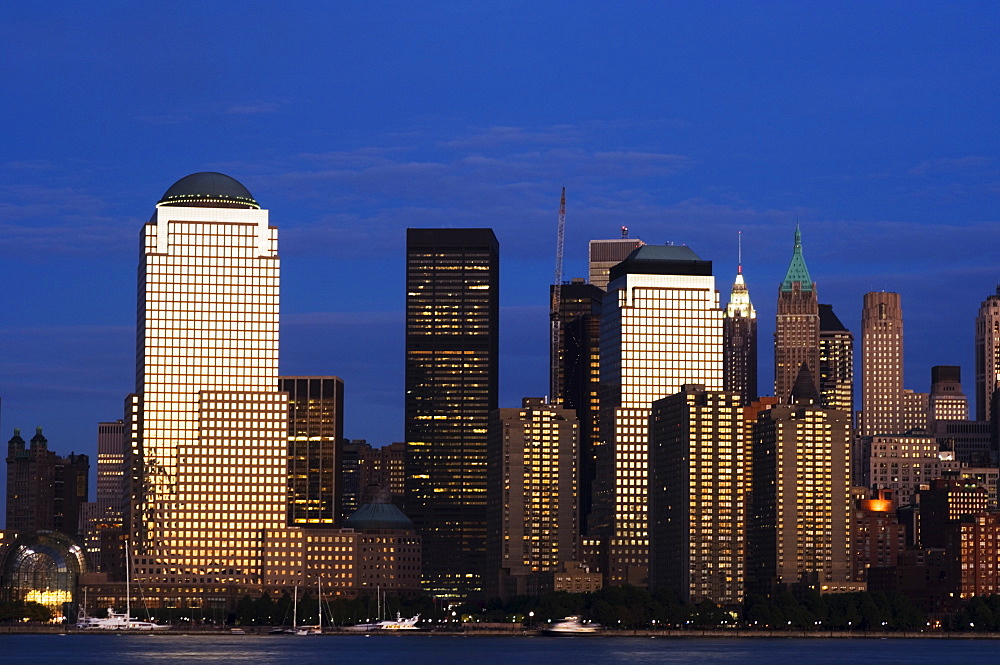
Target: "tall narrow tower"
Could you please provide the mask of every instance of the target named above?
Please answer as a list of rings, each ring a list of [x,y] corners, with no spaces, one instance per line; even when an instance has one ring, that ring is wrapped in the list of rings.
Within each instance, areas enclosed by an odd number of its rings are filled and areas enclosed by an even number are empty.
[[[795,231],[793,253],[786,275],[779,288],[774,346],[775,364],[775,396],[782,402],[787,401],[804,362],[808,367],[810,376],[816,383],[817,393],[819,389],[820,363],[819,332],[820,326],[816,284],[811,279],[802,252],[801,233],[798,226]]]
[[[822,407],[853,413],[854,385],[854,336],[840,320],[835,313],[832,306],[827,304],[819,304],[820,328],[820,390]]]
[[[499,245],[492,230],[483,228],[450,229],[407,229],[405,411],[405,508],[424,538],[424,589],[433,595],[456,597],[481,591],[486,564],[487,480],[487,453],[490,413],[497,408],[498,383]]]
[[[166,191],[141,234],[138,305],[136,391],[125,411],[132,507],[130,519],[134,572],[146,582],[259,582],[263,572],[261,533],[285,525],[286,499],[287,396],[278,391],[279,299],[279,264],[276,229],[245,187],[231,177],[217,173],[196,173],[181,179]]]
[[[981,421],[991,420],[993,396],[1000,381],[1000,285],[998,285],[996,294],[988,297],[982,302],[976,320],[975,347],[976,388],[976,420]]]
[[[724,387],[726,391],[739,393],[743,404],[747,405],[757,399],[757,327],[756,312],[751,302],[748,290],[743,277],[741,255],[741,248],[737,274],[732,289],[724,320]]]

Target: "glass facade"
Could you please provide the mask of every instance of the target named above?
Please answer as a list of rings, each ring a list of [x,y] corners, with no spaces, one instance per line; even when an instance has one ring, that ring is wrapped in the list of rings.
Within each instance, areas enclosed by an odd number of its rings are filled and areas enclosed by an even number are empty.
[[[127,408],[126,423],[130,438],[133,555],[137,577],[151,582],[258,582],[262,568],[262,538],[265,531],[285,524],[287,476],[287,396],[278,391],[279,297],[279,266],[276,229],[268,225],[268,213],[253,206],[207,201],[203,205],[179,206],[162,201],[142,231],[139,276],[136,394]]]
[[[486,457],[490,414],[497,406],[499,289],[499,247],[491,229],[407,229],[405,412],[406,457],[405,508],[424,540],[424,590],[439,596],[462,596],[482,590],[486,551]]]

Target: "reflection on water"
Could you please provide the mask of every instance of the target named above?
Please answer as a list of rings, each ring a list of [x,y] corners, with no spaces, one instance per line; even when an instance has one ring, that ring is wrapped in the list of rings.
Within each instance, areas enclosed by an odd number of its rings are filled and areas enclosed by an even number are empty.
[[[0,662],[5,664],[72,663],[76,665],[161,665],[169,663],[209,663],[241,665],[324,665],[336,663],[355,665],[491,665],[498,662],[519,665],[599,665],[661,663],[737,663],[749,665],[813,665],[876,662],[880,665],[939,665],[943,662],[960,662],[964,665],[996,664],[1000,643],[991,640],[801,639],[701,639],[574,637],[569,638],[433,636],[427,635],[375,636],[284,636],[78,635],[0,636]]]

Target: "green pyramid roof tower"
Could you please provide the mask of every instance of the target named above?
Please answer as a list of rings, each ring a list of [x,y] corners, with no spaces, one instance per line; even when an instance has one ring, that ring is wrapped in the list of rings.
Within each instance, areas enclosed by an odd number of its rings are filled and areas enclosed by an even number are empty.
[[[802,252],[801,235],[801,231],[797,223],[794,239],[794,244],[793,255],[784,279],[781,286],[781,291],[793,291],[793,282],[800,282],[802,291],[812,291],[814,286],[809,274]]]

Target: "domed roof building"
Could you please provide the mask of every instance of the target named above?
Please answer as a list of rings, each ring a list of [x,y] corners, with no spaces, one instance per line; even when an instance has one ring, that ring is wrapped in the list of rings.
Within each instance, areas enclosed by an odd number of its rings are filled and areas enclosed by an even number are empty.
[[[159,200],[158,206],[208,207],[225,208],[260,209],[259,205],[245,186],[230,176],[216,172],[199,172],[183,177],[172,185]]]
[[[70,536],[54,531],[34,531],[19,535],[0,557],[0,601],[36,602],[45,606],[51,611],[53,617],[64,616],[64,603],[72,603],[80,574],[88,571],[84,551]]]

